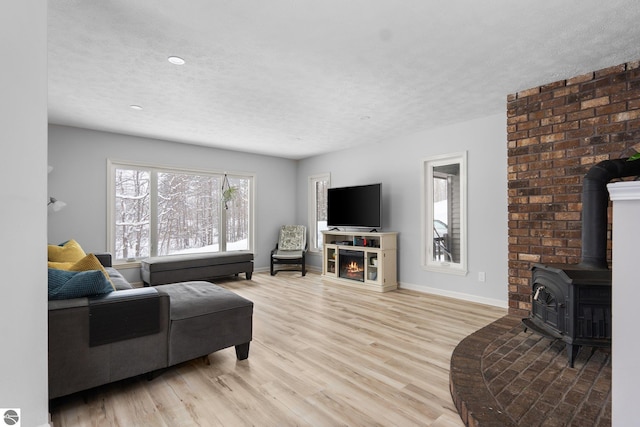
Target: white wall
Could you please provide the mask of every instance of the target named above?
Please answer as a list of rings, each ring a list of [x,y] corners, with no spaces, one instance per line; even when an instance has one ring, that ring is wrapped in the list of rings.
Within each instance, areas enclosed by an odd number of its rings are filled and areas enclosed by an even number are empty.
[[[306,181],[310,175],[327,172],[331,173],[331,185],[335,187],[383,182],[383,230],[399,232],[398,277],[402,287],[436,293],[506,307],[508,299],[508,274],[507,151],[506,120],[504,113],[433,130],[398,137],[365,147],[352,149],[306,159],[300,162],[298,173],[298,221],[306,224],[308,220]],[[468,151],[468,274],[464,277],[427,271],[421,267],[420,208],[421,173],[422,161],[425,157],[456,152]],[[319,255],[312,255],[309,262],[319,268],[321,260]],[[478,282],[478,272],[486,272],[486,282]]]
[[[107,159],[140,162],[170,166],[218,171],[256,173],[256,228],[255,269],[268,268],[270,251],[275,245],[280,225],[295,222],[296,172],[298,162],[291,160],[177,143],[173,142],[63,126],[51,125],[49,129],[49,164],[54,168],[49,177],[49,194],[68,204],[63,210],[49,216],[48,241],[55,245],[71,238],[76,239],[87,252],[107,251]],[[126,276],[135,281],[140,279]]]
[[[47,94],[47,72],[46,3],[39,0],[11,0],[0,5],[0,36],[3,58],[0,73],[2,152],[0,159],[0,199],[3,207],[0,213],[0,221],[2,277],[0,307],[0,408],[20,408],[23,426],[48,425],[47,338],[46,214]]]

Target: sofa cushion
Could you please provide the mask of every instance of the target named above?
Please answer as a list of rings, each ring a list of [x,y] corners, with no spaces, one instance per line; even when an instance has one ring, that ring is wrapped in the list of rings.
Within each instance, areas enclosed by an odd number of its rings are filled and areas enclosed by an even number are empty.
[[[74,263],[85,257],[86,254],[79,244],[74,240],[72,239],[60,245],[48,245],[48,261],[57,262],[70,262]]]
[[[157,286],[156,289],[169,295],[171,300],[170,310],[170,317],[172,321],[198,317],[212,313],[236,309],[242,307],[254,307],[252,302],[230,291],[212,283],[200,281],[191,281]]]
[[[119,271],[112,267],[105,267],[105,269],[109,275],[111,281],[116,290],[120,290],[133,289],[133,287],[123,276]]]
[[[113,287],[102,272],[98,270],[93,270],[77,272],[55,269],[48,269],[48,296],[49,300],[76,298],[88,296],[105,294],[113,291]]]

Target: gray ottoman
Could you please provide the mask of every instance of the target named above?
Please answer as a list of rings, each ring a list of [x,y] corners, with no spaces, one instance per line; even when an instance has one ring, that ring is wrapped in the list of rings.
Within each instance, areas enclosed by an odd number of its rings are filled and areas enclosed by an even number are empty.
[[[248,281],[252,278],[254,256],[252,252],[246,251],[233,251],[230,252],[198,253],[145,258],[141,262],[141,276],[146,286],[151,286],[198,280],[207,280],[213,278],[238,274],[244,272]]]
[[[235,346],[237,358],[242,361],[248,357],[249,345],[252,338],[252,324],[253,302],[246,299],[230,291],[209,282],[193,281],[156,286],[157,292],[169,294],[170,300],[170,315],[168,361],[169,366],[206,355],[228,347]]]

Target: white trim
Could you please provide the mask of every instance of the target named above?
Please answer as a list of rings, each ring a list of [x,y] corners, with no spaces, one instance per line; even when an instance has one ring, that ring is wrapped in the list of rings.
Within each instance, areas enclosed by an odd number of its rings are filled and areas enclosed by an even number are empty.
[[[470,294],[452,291],[449,291],[437,288],[427,287],[429,286],[399,282],[398,287],[402,289],[410,290],[419,292],[447,297],[466,301],[508,309],[508,301],[499,300],[499,299],[488,298]]]
[[[107,158],[106,163],[106,183],[107,187],[106,192],[106,214],[107,216],[105,224],[106,230],[106,251],[111,252],[113,247],[115,247],[115,228],[111,225],[115,216],[115,189],[113,179],[115,166],[113,161]]]
[[[245,171],[231,171],[223,169],[204,169],[172,165],[156,163],[151,163],[118,159],[112,159],[107,159],[108,164],[116,164],[126,166],[130,166],[143,168],[160,169],[164,171],[179,172],[198,173],[214,175],[221,174],[245,176],[255,175],[254,173]]]
[[[138,269],[142,266],[140,261],[119,261],[117,262],[113,262],[112,266],[117,270]]]
[[[432,271],[464,276],[468,273],[467,260],[467,241],[468,237],[467,228],[467,151],[432,156],[421,159],[421,253],[421,265],[424,270]],[[460,212],[461,216],[460,229],[461,236],[460,243],[460,263],[434,261],[431,256],[433,248],[433,226],[429,226],[434,220],[433,203],[429,203],[433,198],[433,187],[431,183],[433,179],[433,167],[459,162],[460,166]]]
[[[308,264],[307,263],[306,268],[307,273],[311,272],[314,273],[321,274],[322,272],[321,268],[317,266]],[[269,265],[264,267],[254,267],[253,273],[270,273],[270,269]],[[299,273],[301,272],[298,270],[290,270],[293,272],[297,271]],[[281,271],[287,271],[285,270],[278,270]]]
[[[621,182],[611,183],[606,186],[608,190],[610,195],[610,199],[613,201],[636,200],[640,200],[640,181],[625,181]]]
[[[331,183],[331,177],[330,173],[321,173],[308,176],[308,183],[307,187],[308,195],[307,199],[308,203],[307,210],[308,208],[308,219],[309,241],[309,253],[322,253],[322,247],[318,245],[317,238],[318,230],[316,229],[317,221],[316,215],[317,201],[315,195],[315,183],[319,181],[326,180],[327,182],[327,188],[329,188]]]

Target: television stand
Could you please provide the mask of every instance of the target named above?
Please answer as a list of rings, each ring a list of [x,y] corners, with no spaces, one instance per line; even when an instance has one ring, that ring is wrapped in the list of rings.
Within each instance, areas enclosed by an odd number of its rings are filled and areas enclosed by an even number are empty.
[[[324,277],[346,285],[383,292],[397,289],[397,232],[358,232],[332,231],[323,231],[323,268],[322,273]]]

